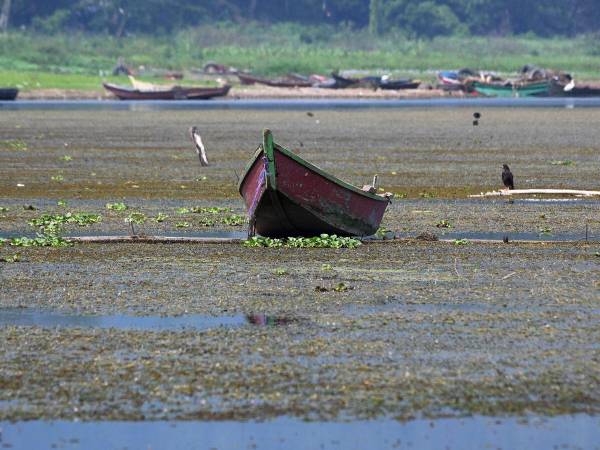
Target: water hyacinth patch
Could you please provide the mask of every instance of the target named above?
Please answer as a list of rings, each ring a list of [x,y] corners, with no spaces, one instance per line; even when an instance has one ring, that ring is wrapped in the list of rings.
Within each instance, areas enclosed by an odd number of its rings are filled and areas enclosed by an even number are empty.
[[[125,203],[121,202],[118,202],[114,203],[108,203],[105,205],[106,209],[117,211],[124,211],[128,209],[128,207]]]
[[[354,238],[348,237],[340,237],[336,235],[321,234],[320,236],[312,237],[308,238],[304,237],[292,237],[282,240],[255,236],[243,242],[244,246],[249,247],[262,247],[277,248],[281,247],[296,248],[355,248],[361,245],[360,241]]]

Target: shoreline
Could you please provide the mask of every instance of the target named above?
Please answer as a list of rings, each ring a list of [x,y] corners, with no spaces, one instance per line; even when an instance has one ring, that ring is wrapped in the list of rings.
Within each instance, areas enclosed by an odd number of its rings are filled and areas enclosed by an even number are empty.
[[[286,88],[262,86],[258,87],[238,86],[232,86],[230,94],[220,99],[355,99],[423,99],[446,98],[467,98],[463,92],[449,92],[437,89],[376,90],[363,88],[349,89],[299,88]],[[19,92],[17,100],[118,100],[115,96],[103,90],[53,89],[38,89]]]

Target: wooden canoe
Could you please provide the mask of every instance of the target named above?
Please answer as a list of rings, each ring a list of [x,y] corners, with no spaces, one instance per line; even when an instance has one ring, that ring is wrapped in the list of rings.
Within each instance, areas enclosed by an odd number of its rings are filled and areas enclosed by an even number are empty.
[[[377,87],[381,89],[388,90],[416,89],[417,89],[421,82],[417,80],[405,79],[396,80],[388,79],[383,79],[378,83]]]
[[[165,89],[147,90],[143,90],[120,86],[109,83],[103,83],[104,88],[122,100],[202,100],[227,95],[230,89],[229,85],[218,87],[185,87],[177,86]]]
[[[239,184],[239,191],[246,205],[250,224],[249,235],[257,234],[269,237],[314,236],[322,233],[335,234],[341,236],[366,236],[374,234],[378,229],[385,211],[390,201],[388,198],[364,191],[340,180],[318,168],[275,142],[269,130],[263,130],[263,141],[248,164]]]
[[[476,81],[467,82],[467,87],[472,88],[473,91],[481,95],[489,97],[516,97],[539,96],[548,96],[550,89],[550,83],[546,81],[520,84],[506,83],[488,83]]]
[[[252,75],[245,73],[236,73],[242,85],[246,85],[261,84],[273,87],[311,87],[314,82],[296,75],[278,79],[269,79]]]
[[[0,88],[0,100],[10,101],[15,100],[18,94],[19,90],[16,88]]]

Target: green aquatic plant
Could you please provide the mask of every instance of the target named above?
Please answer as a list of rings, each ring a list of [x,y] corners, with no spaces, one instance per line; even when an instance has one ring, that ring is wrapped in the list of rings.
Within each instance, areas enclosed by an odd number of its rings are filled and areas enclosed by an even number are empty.
[[[553,160],[549,162],[551,163],[549,164],[554,165],[568,166],[575,165],[575,162],[571,160]]]
[[[124,211],[128,209],[128,207],[125,203],[121,202],[118,202],[114,203],[108,203],[105,205],[106,209],[117,211]]]
[[[25,151],[29,149],[28,148],[26,142],[21,140],[5,140],[3,141],[2,142],[2,146],[11,150]]]
[[[255,236],[243,242],[244,246],[251,247],[261,247],[278,248],[284,246],[290,248],[355,248],[361,245],[360,241],[356,239],[348,237],[340,237],[336,235],[321,234],[320,236],[312,237],[308,238],[304,237],[290,237],[284,240]]]
[[[397,199],[407,198],[408,194],[404,192],[394,192],[394,198]]]
[[[444,219],[438,221],[435,226],[438,228],[453,228],[453,226],[448,220]]]
[[[56,234],[46,233],[48,234],[39,234],[34,238],[23,237],[10,239],[9,243],[11,246],[26,247],[67,247],[72,245],[72,242]]]
[[[124,219],[125,223],[129,224],[131,229],[131,233],[134,237],[136,234],[135,229],[135,225],[143,225],[147,219],[146,215],[144,213],[136,212],[132,212]]]
[[[245,247],[259,247],[278,248],[283,246],[283,241],[280,239],[275,239],[266,237],[254,236],[242,242]]]
[[[189,222],[183,221],[185,222],[179,222],[175,224],[175,227],[180,228],[187,228],[191,227],[191,224]]]
[[[274,275],[280,276],[287,275],[288,273],[287,269],[283,268],[276,268],[273,272]]]
[[[236,226],[243,225],[247,222],[245,216],[240,215],[236,214],[231,214],[233,215],[224,216],[221,220],[224,224],[232,226]]]
[[[169,216],[168,216],[161,212],[159,212],[156,216],[152,218],[152,220],[158,223],[161,223],[165,221]]]
[[[60,157],[60,160],[67,162],[71,161],[73,159],[72,156],[68,155],[62,155],[64,156]]]
[[[324,271],[329,271],[333,270],[333,268],[331,264],[325,263],[321,265],[321,270]]]
[[[5,212],[9,210],[9,208],[7,207],[0,207],[0,212]]]
[[[20,260],[20,255],[19,253],[15,253],[14,255],[8,256],[0,257],[0,262],[12,263],[19,262]]]
[[[540,234],[550,234],[552,233],[552,229],[548,226],[543,226],[537,229]]]
[[[60,175],[51,176],[51,180],[57,182],[64,181],[64,177],[63,176],[59,174]]]
[[[67,202],[64,200],[58,200],[57,202],[57,206],[64,207],[68,206],[67,205]]]
[[[215,225],[216,223],[214,219],[211,218],[201,217],[198,222],[200,226],[210,227]]]
[[[181,208],[177,208],[176,211],[177,214],[187,214],[191,212],[192,212],[190,208],[184,207],[179,207]]]
[[[419,195],[422,198],[434,198],[436,197],[435,193],[430,192],[426,191],[422,192],[420,192]]]
[[[234,210],[230,208],[220,207],[194,207],[189,210],[193,213],[201,213],[220,214],[224,213],[231,212]]]
[[[87,226],[101,221],[103,216],[96,214],[83,212],[79,213],[68,212],[64,214],[44,214],[39,217],[28,221],[29,225],[43,229],[55,227],[64,224],[75,224],[79,226]]]
[[[459,245],[457,246],[464,245],[469,245],[470,243],[471,242],[467,239],[456,239],[453,241],[454,245]]]

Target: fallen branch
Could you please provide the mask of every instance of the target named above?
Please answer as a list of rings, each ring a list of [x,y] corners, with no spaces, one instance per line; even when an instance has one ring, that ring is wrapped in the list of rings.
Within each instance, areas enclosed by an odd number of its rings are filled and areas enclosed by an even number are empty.
[[[544,194],[563,195],[586,196],[600,196],[600,191],[565,189],[517,189],[511,190],[492,191],[484,193],[469,195],[470,198],[477,198],[495,196],[527,195],[528,194]]]

